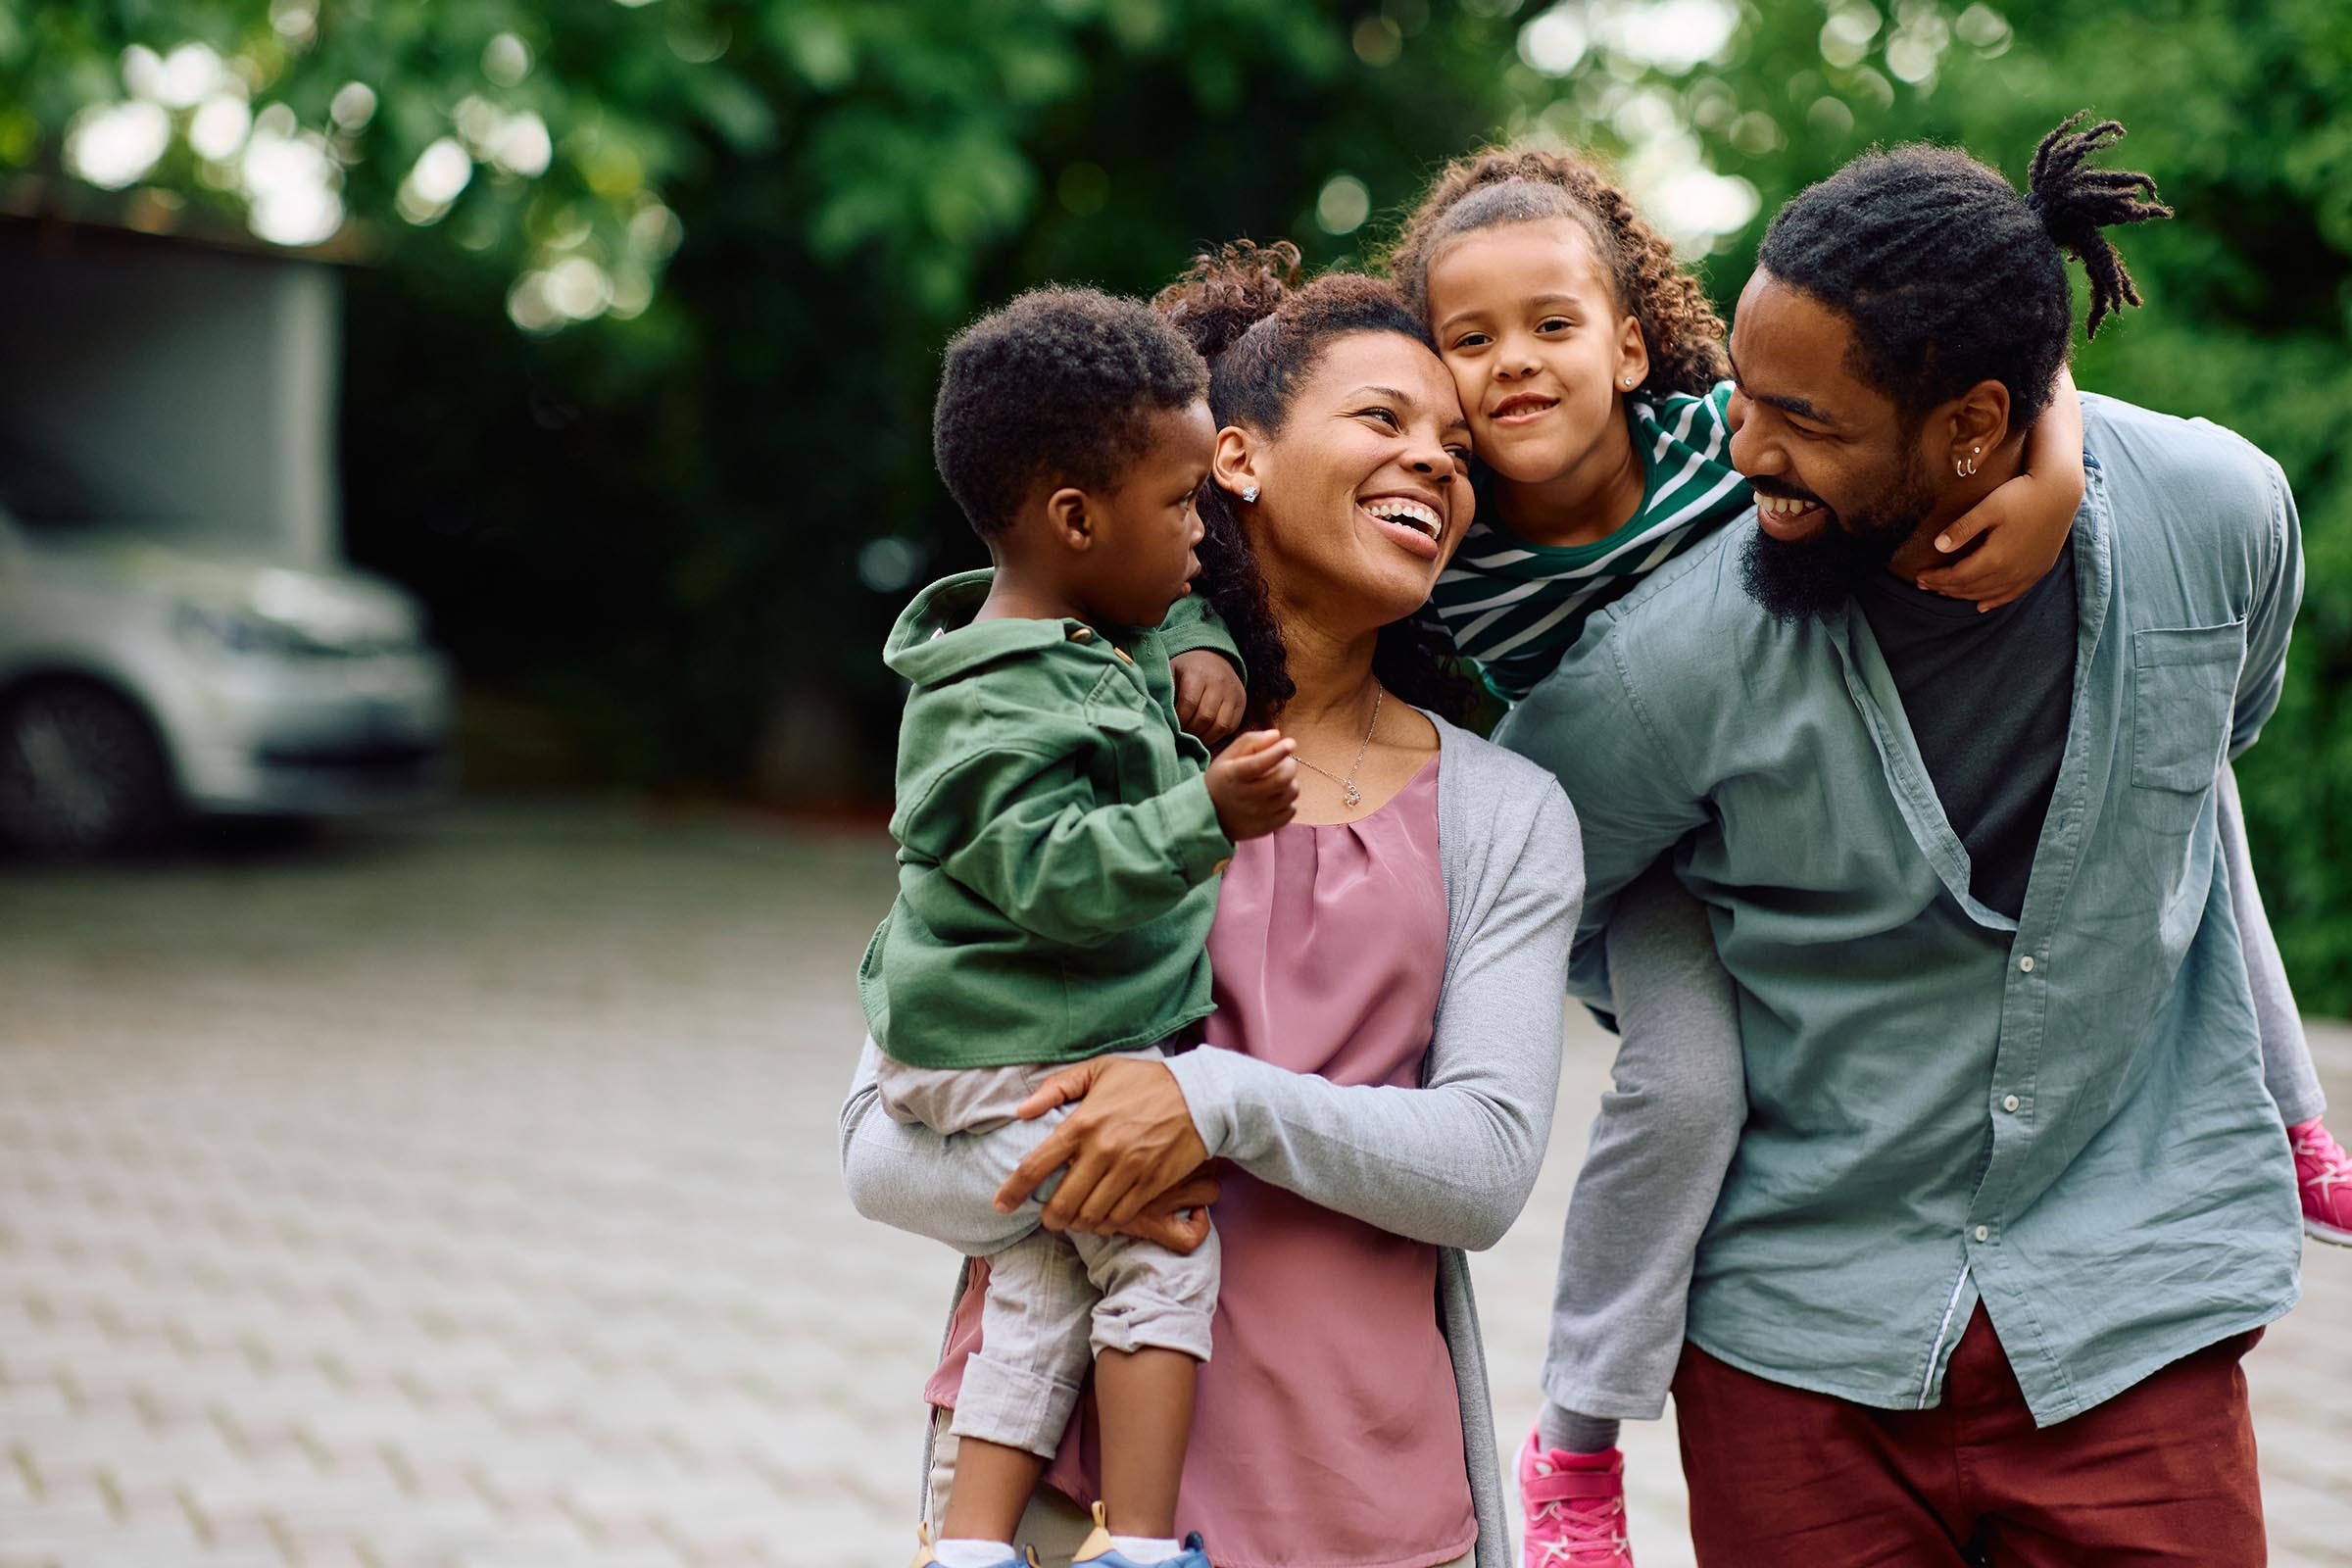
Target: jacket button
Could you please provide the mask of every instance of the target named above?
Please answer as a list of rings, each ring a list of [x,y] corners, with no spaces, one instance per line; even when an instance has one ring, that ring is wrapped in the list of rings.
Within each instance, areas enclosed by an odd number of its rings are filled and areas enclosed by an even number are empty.
[[[1230,858],[1225,858],[1217,860],[1212,866],[1211,875],[1220,875],[1226,871],[1232,862]]]

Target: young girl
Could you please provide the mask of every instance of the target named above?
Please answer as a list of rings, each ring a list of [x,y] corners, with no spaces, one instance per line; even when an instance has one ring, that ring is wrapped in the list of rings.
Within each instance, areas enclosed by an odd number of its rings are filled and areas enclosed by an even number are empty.
[[[1390,260],[1396,284],[1429,322],[1468,416],[1479,470],[1476,519],[1433,595],[1431,609],[1503,701],[1525,697],[1575,641],[1588,615],[1756,502],[1730,461],[1723,327],[1696,281],[1593,164],[1542,150],[1506,150],[1461,159],[1442,172],[1408,221]],[[1607,934],[1622,1043],[1567,1219],[1544,1384],[1546,1403],[1518,1462],[1528,1568],[1629,1563],[1618,1420],[1659,1416],[1680,1349],[1692,1256],[1745,1116],[1740,1040],[1730,979],[1715,961],[1704,914],[1661,866],[1626,898]],[[2029,439],[2028,470],[1936,539],[1955,562],[1919,579],[1921,587],[1995,608],[2025,591],[2057,561],[2082,495],[2082,421],[2070,379]],[[2352,1222],[2352,1164],[2317,1120],[2323,1106],[2297,1014],[2254,889],[2232,784],[2225,773],[2223,835],[2253,968],[2268,1080],[2294,1137],[2311,1233],[2339,1242]],[[1635,972],[1630,956],[1667,947],[1693,956],[1679,972]]]

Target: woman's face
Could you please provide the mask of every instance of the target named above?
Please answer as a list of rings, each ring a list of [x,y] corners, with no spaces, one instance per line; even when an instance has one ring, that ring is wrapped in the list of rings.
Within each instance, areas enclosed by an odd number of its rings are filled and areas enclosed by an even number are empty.
[[[1281,613],[1308,612],[1341,636],[1375,629],[1418,611],[1469,524],[1474,504],[1468,479],[1469,434],[1452,379],[1440,360],[1423,345],[1396,332],[1361,331],[1326,343],[1319,364],[1297,388],[1280,434],[1271,438],[1233,426],[1221,433],[1216,474],[1221,485],[1236,494],[1254,482],[1261,498],[1241,509],[1269,590]]]

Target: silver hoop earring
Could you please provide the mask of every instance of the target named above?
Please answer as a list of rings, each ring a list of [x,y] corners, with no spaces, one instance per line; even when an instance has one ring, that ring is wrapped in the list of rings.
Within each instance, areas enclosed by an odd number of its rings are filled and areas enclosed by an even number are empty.
[[[1254,504],[1258,498],[1260,492],[1258,486],[1253,483],[1245,487],[1241,494],[1241,499],[1246,503]]]

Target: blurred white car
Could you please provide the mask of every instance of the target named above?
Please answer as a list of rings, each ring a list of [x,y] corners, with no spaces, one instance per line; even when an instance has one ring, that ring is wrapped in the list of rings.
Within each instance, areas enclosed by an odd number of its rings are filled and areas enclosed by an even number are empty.
[[[83,489],[11,452],[0,463],[0,839],[42,853],[94,853],[151,842],[182,811],[297,816],[335,815],[414,805],[444,793],[453,778],[449,667],[426,641],[417,604],[393,584],[348,569],[297,569],[261,561],[182,526],[134,525]]]

